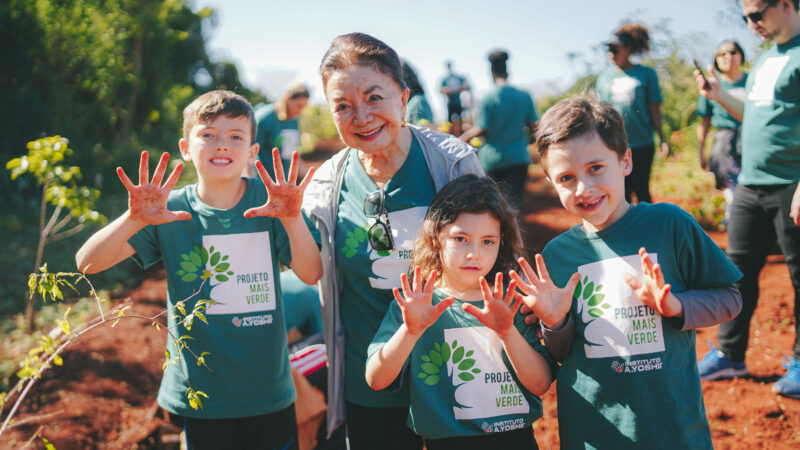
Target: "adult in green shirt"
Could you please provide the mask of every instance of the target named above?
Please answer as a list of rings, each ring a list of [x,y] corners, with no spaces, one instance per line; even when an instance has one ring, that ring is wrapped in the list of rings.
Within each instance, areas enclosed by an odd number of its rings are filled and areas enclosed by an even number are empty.
[[[473,126],[459,137],[467,143],[474,137],[483,137],[484,141],[478,153],[478,157],[486,173],[496,181],[506,197],[515,208],[520,209],[529,166],[531,159],[528,149],[529,138],[535,131],[538,118],[532,98],[529,94],[508,84],[508,71],[507,67],[508,53],[501,49],[488,54],[494,85],[481,99],[477,119]]]
[[[288,87],[280,99],[270,105],[261,105],[255,109],[255,116],[257,123],[256,141],[260,146],[258,157],[271,177],[275,177],[272,159],[272,148],[276,147],[280,149],[281,159],[284,167],[289,167],[292,153],[300,146],[300,134],[298,124],[298,117],[309,101],[309,90],[303,83],[294,83]],[[254,164],[251,168],[250,176],[255,176]],[[299,172],[304,173],[305,169],[301,164]]]
[[[328,427],[330,433],[346,420],[350,449],[422,449],[422,441],[406,424],[409,408],[408,387],[390,393],[374,391],[366,384],[365,373],[368,347],[389,307],[394,301],[391,288],[399,286],[401,273],[408,272],[414,237],[421,226],[427,207],[437,191],[448,182],[466,173],[483,174],[473,149],[453,136],[403,123],[410,91],[403,80],[401,64],[396,52],[382,41],[362,33],[352,33],[335,38],[322,60],[320,68],[324,90],[339,136],[347,147],[325,162],[316,173],[304,196],[303,209],[318,228],[324,272],[319,285],[322,302],[323,330],[328,356]]]
[[[653,132],[658,134],[661,145],[661,156],[666,157],[669,153],[669,146],[662,133],[661,93],[656,72],[652,68],[633,63],[629,58],[633,55],[637,55],[649,50],[649,30],[641,24],[629,24],[618,28],[607,43],[609,57],[614,66],[600,73],[596,82],[596,91],[599,99],[610,104],[621,113],[633,159],[633,170],[626,178],[626,199],[631,202],[631,196],[635,193],[637,201],[651,202],[649,187],[650,174],[655,151]]]
[[[736,318],[720,325],[718,335],[719,350],[713,349],[698,363],[701,378],[710,380],[744,375],[748,372],[744,361],[748,342],[750,322],[758,301],[758,276],[777,240],[785,256],[795,293],[795,338],[793,356],[785,357],[782,365],[788,370],[773,386],[773,392],[800,400],[800,342],[797,338],[797,328],[800,321],[800,192],[797,185],[800,180],[800,16],[798,12],[798,0],[742,0],[742,14],[749,28],[774,45],[758,57],[748,77],[744,103],[723,88],[714,73],[708,75],[709,86],[705,86],[699,71],[694,71],[701,95],[720,104],[735,118],[742,120],[742,169],[740,173],[728,224],[728,255],[744,274],[737,286],[744,297],[742,311]]]
[[[405,119],[407,123],[431,128],[433,125],[433,115],[431,107],[426,98],[424,90],[415,71],[405,60],[402,64],[403,78],[410,92],[410,96],[407,105]]]
[[[697,131],[698,135],[700,167],[705,170],[709,170],[715,175],[716,189],[723,189],[723,193],[726,203],[726,221],[728,216],[728,211],[733,199],[733,191],[737,183],[741,160],[741,147],[740,130],[741,122],[733,117],[720,105],[700,95],[698,100],[697,113],[702,119]],[[721,43],[717,49],[714,61],[714,68],[723,89],[743,100],[745,93],[746,74],[741,68],[745,58],[741,46],[735,40],[729,40]],[[715,129],[710,157],[706,160],[705,149],[705,142],[712,125]]]

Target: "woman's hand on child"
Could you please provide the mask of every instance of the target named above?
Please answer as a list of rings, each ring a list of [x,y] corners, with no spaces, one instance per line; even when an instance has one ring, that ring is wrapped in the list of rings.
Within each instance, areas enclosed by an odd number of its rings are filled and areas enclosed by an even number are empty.
[[[466,312],[472,315],[484,325],[494,331],[502,338],[507,335],[514,325],[514,317],[521,303],[519,295],[516,291],[516,283],[512,280],[509,284],[505,296],[503,292],[503,273],[497,273],[493,290],[483,276],[479,279],[484,301],[484,308],[480,309],[473,305],[468,303],[462,304],[462,309]]]
[[[572,275],[564,288],[558,288],[551,279],[541,254],[536,254],[535,258],[538,274],[534,271],[525,258],[521,257],[517,260],[528,281],[527,283],[516,271],[510,271],[510,276],[516,283],[519,289],[525,294],[521,299],[525,304],[542,322],[547,328],[553,328],[561,324],[571,308],[574,291],[580,278],[580,274],[576,273]]]
[[[455,300],[451,297],[446,298],[435,305],[432,304],[432,297],[434,288],[438,275],[437,271],[432,271],[423,288],[420,267],[415,267],[413,280],[410,286],[407,273],[401,274],[401,282],[403,290],[403,296],[397,288],[393,288],[393,296],[401,309],[404,323],[409,333],[413,335],[420,335],[437,320],[441,315]]]
[[[272,180],[260,160],[255,163],[258,174],[267,189],[268,197],[267,203],[259,207],[249,209],[244,213],[244,217],[248,218],[264,216],[282,218],[295,218],[299,216],[305,189],[310,182],[315,169],[311,168],[300,184],[296,184],[299,164],[299,154],[294,151],[287,179],[285,176],[278,148],[273,148],[272,154],[276,180]]]
[[[134,185],[123,169],[118,166],[116,171],[120,180],[128,192],[129,200],[129,215],[131,220],[147,225],[156,225],[181,220],[190,220],[192,216],[188,211],[168,211],[167,206],[167,200],[170,192],[176,183],[183,169],[183,164],[178,164],[173,170],[165,183],[161,185],[165,174],[169,157],[168,153],[163,153],[151,180],[149,182],[149,155],[148,151],[143,151],[140,158],[139,175],[139,185]]]
[[[674,317],[683,315],[683,307],[680,301],[671,292],[671,285],[666,283],[659,264],[654,264],[647,253],[645,247],[639,249],[642,265],[642,280],[640,281],[628,272],[623,273],[623,277],[628,284],[634,291],[638,298],[647,306],[655,310],[664,317]]]

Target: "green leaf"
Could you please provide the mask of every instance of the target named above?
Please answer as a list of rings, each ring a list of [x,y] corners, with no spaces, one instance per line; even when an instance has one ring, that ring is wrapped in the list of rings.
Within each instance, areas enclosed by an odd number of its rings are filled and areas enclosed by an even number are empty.
[[[199,267],[202,266],[202,261],[200,255],[194,252],[191,252],[189,256],[191,261],[194,265]]]
[[[482,371],[478,368],[473,368],[471,371],[472,373],[477,374],[481,372]]]
[[[431,362],[431,358],[426,355],[421,355],[421,359],[426,362]]]
[[[464,347],[457,347],[453,353],[453,357],[452,361],[455,365],[456,364],[460,362],[464,356],[465,351]]]
[[[48,440],[44,437],[40,435],[39,437],[43,444],[45,449],[48,450],[56,450],[56,447]]]
[[[381,250],[377,252],[378,255],[382,257],[386,257],[390,255],[392,253],[390,252],[385,250]]]
[[[441,351],[442,359],[445,361],[449,361],[451,354],[451,350],[449,345],[445,342],[444,342],[441,347]]]
[[[34,291],[36,287],[36,274],[30,274],[28,282],[28,285],[30,292],[34,292]]]
[[[602,304],[601,306],[603,309],[607,309],[611,308],[611,305],[606,303],[607,304]]]
[[[224,282],[228,281],[229,279],[227,276],[223,275],[218,275],[214,277],[217,281]]]
[[[432,363],[428,362],[427,362],[420,365],[420,368],[425,372],[432,375],[435,374],[439,373],[439,367]]]
[[[196,272],[199,268],[190,262],[186,261],[182,261],[180,264],[180,267],[187,272]]]
[[[223,256],[221,260],[223,261],[227,261],[229,259],[229,255],[224,255],[226,256]]]
[[[208,251],[203,247],[199,248],[199,253],[202,261],[202,265],[206,265],[208,263],[209,257]]]
[[[582,291],[582,284],[580,280],[579,280],[576,286],[575,290],[573,294],[573,299],[578,299],[580,298],[580,294]]]
[[[465,355],[465,357],[471,357],[474,353],[474,351],[473,350],[469,350]]]
[[[220,263],[220,264],[216,266],[216,270],[221,271],[225,271],[229,269],[230,265],[230,263]]]
[[[591,308],[590,310],[589,308],[588,314],[593,317],[599,317],[603,315],[603,313],[602,309],[596,308]]]
[[[358,241],[352,238],[347,238],[345,241],[346,246],[350,248],[357,248],[359,243],[358,242]]]
[[[429,353],[432,362],[438,366],[441,367],[443,363],[443,359],[441,355],[438,351],[432,349]]]
[[[418,373],[417,377],[420,379],[426,378],[428,375],[428,374],[424,372],[419,372],[421,373]]]
[[[430,386],[432,386],[436,384],[440,381],[440,376],[438,375],[431,375],[425,379],[425,383]]]
[[[187,273],[187,274],[181,277],[181,280],[185,282],[191,282],[198,278],[197,274],[193,273]]]
[[[210,262],[212,266],[214,266],[218,264],[220,260],[221,256],[221,254],[220,252],[216,252],[211,255],[211,257]]]
[[[458,374],[458,378],[462,379],[461,380],[466,382],[474,380],[475,378],[473,375],[467,372],[463,372]]]
[[[355,238],[358,242],[363,242],[365,241],[367,237],[367,233],[365,232],[363,228],[358,227],[353,231]]]
[[[58,366],[62,366],[63,364],[63,360],[61,356],[59,355],[55,355],[53,358],[53,363]]]
[[[179,302],[177,303],[176,303],[175,307],[182,315],[186,315],[186,311],[183,302]]]
[[[437,342],[435,342],[434,345],[435,350],[440,351],[441,349],[441,345]]]
[[[594,290],[594,283],[590,281],[585,287],[583,291],[583,299],[588,299],[592,294]]]
[[[355,249],[346,248],[344,251],[344,253],[345,257],[350,258],[354,256],[357,252]]]
[[[470,358],[466,358],[468,359],[464,359],[458,366],[458,370],[468,370],[473,367],[476,361],[477,360]]]
[[[602,302],[605,296],[604,294],[599,294],[599,293],[594,295],[589,299],[588,304],[590,306],[596,306]]]

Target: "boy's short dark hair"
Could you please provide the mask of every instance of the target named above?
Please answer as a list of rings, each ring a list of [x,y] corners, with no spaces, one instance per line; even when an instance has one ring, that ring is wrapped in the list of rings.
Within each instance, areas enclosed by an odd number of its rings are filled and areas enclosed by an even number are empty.
[[[537,149],[543,169],[547,172],[546,157],[550,146],[572,139],[597,134],[608,148],[618,154],[622,159],[628,147],[622,116],[610,105],[603,102],[581,98],[572,98],[560,102],[548,109],[539,122],[536,143]]]
[[[251,144],[255,143],[256,135],[256,124],[253,107],[245,98],[238,94],[225,90],[215,90],[202,94],[193,101],[184,109],[183,114],[184,119],[183,126],[183,137],[188,138],[191,130],[195,124],[199,122],[208,123],[213,122],[218,116],[222,115],[233,118],[244,117],[250,122]]]

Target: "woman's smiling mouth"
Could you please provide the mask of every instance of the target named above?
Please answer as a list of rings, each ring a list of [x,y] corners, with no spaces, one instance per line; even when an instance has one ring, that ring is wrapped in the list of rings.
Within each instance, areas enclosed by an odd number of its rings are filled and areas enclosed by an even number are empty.
[[[368,140],[366,141],[372,140],[377,137],[378,134],[383,130],[384,126],[384,125],[381,126],[363,133],[356,133],[354,134],[363,140]]]

